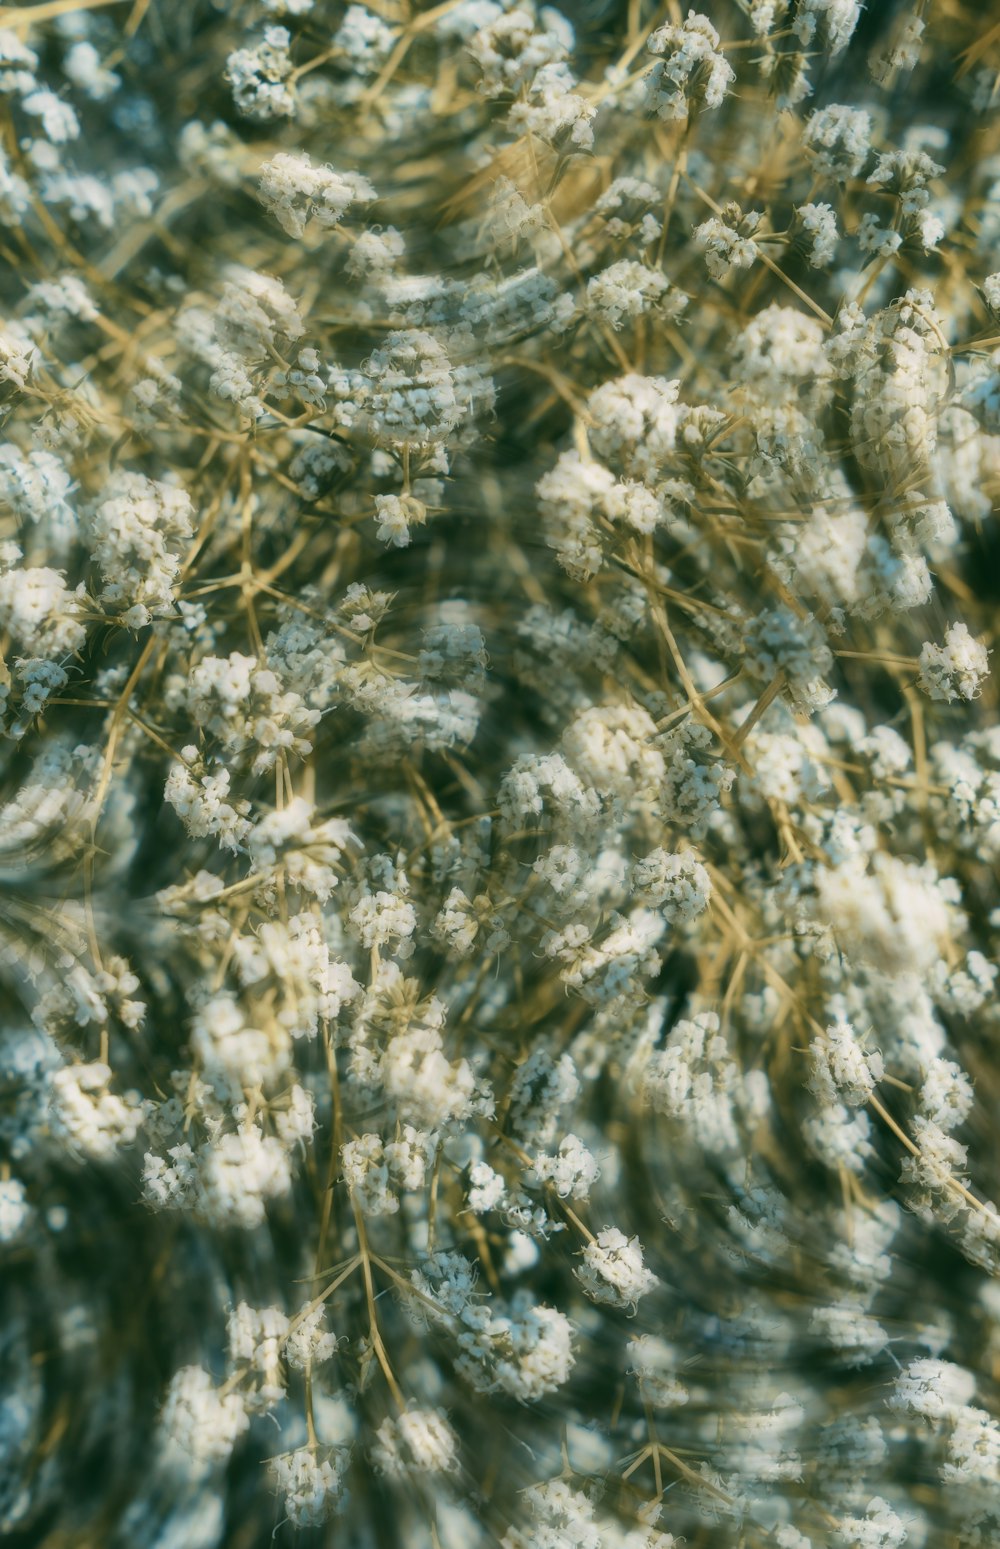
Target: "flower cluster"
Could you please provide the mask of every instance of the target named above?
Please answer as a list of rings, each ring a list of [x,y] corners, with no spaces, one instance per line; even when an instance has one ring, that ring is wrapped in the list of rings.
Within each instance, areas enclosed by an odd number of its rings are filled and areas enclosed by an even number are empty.
[[[1000,1180],[990,1119],[998,1097],[1000,770],[996,660],[1000,490],[1000,34],[983,7],[902,0],[718,0],[703,11],[653,0],[61,1],[0,12],[0,992],[0,1299],[3,1303],[0,1539],[207,1549],[293,1540],[414,1549],[992,1549],[1000,1539]]]

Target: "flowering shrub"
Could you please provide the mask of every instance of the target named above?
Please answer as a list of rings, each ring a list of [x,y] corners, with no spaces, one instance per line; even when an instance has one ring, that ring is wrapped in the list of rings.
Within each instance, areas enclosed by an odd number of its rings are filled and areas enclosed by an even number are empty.
[[[0,1536],[15,1545],[164,1549],[339,1542],[357,1549],[876,1549],[991,1549],[1000,1539],[1000,1170],[997,1165],[1000,754],[995,673],[1000,475],[1000,31],[983,7],[921,0],[714,0],[705,13],[651,0],[369,0],[50,0],[0,9],[0,764],[0,1249],[3,1253]]]

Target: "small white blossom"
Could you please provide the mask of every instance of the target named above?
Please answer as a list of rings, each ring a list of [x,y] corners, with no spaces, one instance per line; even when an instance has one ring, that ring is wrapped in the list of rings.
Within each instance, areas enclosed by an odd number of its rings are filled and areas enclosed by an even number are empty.
[[[704,252],[707,268],[714,279],[723,279],[730,269],[750,269],[757,258],[759,250],[750,233],[756,228],[759,218],[742,219],[737,211],[729,218],[738,220],[738,225],[729,224],[722,218],[713,216],[694,229],[694,242]]]
[[[304,1372],[314,1365],[319,1365],[329,1360],[336,1351],[338,1342],[336,1337],[326,1326],[326,1308],[321,1305],[303,1314],[298,1314],[291,1322],[283,1344],[283,1356],[291,1369]]]
[[[842,182],[858,175],[870,154],[872,129],[871,117],[865,110],[835,103],[813,113],[805,126],[805,150],[820,175]]]
[[[809,237],[810,245],[809,264],[815,268],[824,268],[833,262],[836,252],[838,237],[836,216],[831,206],[824,203],[809,203],[798,207],[796,214],[803,231]]]
[[[643,1265],[643,1249],[637,1237],[629,1239],[618,1228],[606,1227],[592,1240],[583,1251],[583,1265],[575,1272],[582,1286],[592,1300],[634,1310],[639,1300],[659,1283],[656,1276]]]
[[[40,119],[43,131],[54,144],[61,144],[78,139],[80,132],[79,121],[71,105],[49,90],[40,90],[31,93],[22,99],[21,106],[25,112]]]
[[[561,1141],[556,1155],[539,1155],[534,1158],[533,1171],[539,1179],[550,1184],[560,1197],[585,1200],[589,1197],[590,1189],[601,1173],[599,1162],[576,1135],[570,1133]]]
[[[306,154],[280,153],[262,165],[259,182],[259,198],[289,236],[300,238],[312,222],[322,229],[335,227],[353,206],[370,204],[377,195],[366,178],[354,173],[341,173],[328,166],[316,166]]]
[[[229,55],[226,66],[226,79],[232,88],[234,101],[240,113],[264,121],[293,115],[296,107],[294,89],[285,83],[292,70],[289,49],[292,37],[284,27],[270,26],[265,28],[259,41],[254,45],[236,50]]]
[[[0,1181],[0,1245],[12,1243],[26,1231],[34,1213],[27,1199],[24,1185],[18,1178],[10,1177]]]
[[[227,1460],[235,1443],[248,1426],[249,1421],[241,1396],[235,1391],[223,1396],[213,1384],[210,1375],[200,1366],[188,1366],[175,1373],[168,1388],[162,1414],[162,1425],[169,1436],[198,1462],[223,1462]]]
[[[629,1341],[627,1348],[628,1370],[637,1377],[644,1398],[656,1408],[676,1408],[688,1403],[690,1395],[686,1387],[678,1380],[677,1372],[681,1362],[676,1349],[656,1335],[643,1335]]]
[[[335,1450],[304,1447],[292,1453],[280,1455],[271,1459],[269,1469],[275,1488],[283,1498],[283,1509],[288,1520],[296,1527],[307,1527],[321,1524],[342,1507],[345,1501],[344,1473],[348,1454],[342,1449]]]
[[[670,24],[657,28],[649,37],[646,48],[659,59],[648,79],[647,93],[650,106],[659,117],[669,120],[686,118],[692,105],[703,105],[710,109],[719,107],[736,76],[720,49],[720,36],[707,17],[691,10],[681,25]]]
[[[144,1116],[143,1105],[131,1093],[124,1099],[109,1091],[111,1071],[107,1064],[99,1061],[88,1064],[69,1065],[56,1072],[52,1080],[52,1118],[71,1150],[81,1155],[102,1161],[111,1160],[120,1148],[130,1145],[136,1137]]]
[[[376,1432],[376,1442],[372,1449],[372,1461],[380,1471],[394,1478],[403,1478],[409,1473],[439,1473],[451,1471],[457,1467],[458,1438],[441,1410],[410,1410],[393,1419],[384,1420]]]
[[[973,1374],[953,1363],[932,1359],[918,1359],[908,1363],[894,1382],[890,1404],[896,1410],[917,1415],[933,1421],[945,1419],[956,1413],[975,1396],[976,1386]]]
[[[860,18],[862,7],[858,0],[804,0],[797,8],[793,26],[798,39],[803,46],[823,46],[832,55],[837,54],[847,46]]]
[[[944,647],[926,641],[920,652],[920,685],[932,699],[951,702],[956,699],[971,700],[978,696],[989,670],[987,649],[972,637],[966,624],[960,622],[950,626],[946,632]]]
[[[611,265],[587,282],[587,307],[616,330],[628,319],[634,319],[662,305],[676,313],[686,305],[686,298],[673,290],[664,274],[641,263],[630,260],[622,260]]]
[[[707,908],[713,888],[709,875],[693,850],[673,854],[663,849],[656,849],[633,865],[631,876],[632,888],[638,901],[661,910],[671,923],[690,923]]]
[[[360,4],[350,4],[340,26],[333,38],[333,47],[341,52],[359,75],[366,76],[376,72],[391,50],[396,37],[394,30],[377,14]]]
[[[516,93],[519,88],[529,84],[543,67],[559,62],[565,58],[573,41],[572,29],[563,17],[553,10],[544,13],[544,24],[538,25],[530,10],[516,7],[490,18],[474,32],[468,44],[469,53],[481,73],[477,89],[490,99]]]
[[[829,1026],[823,1035],[815,1035],[810,1046],[810,1090],[824,1103],[843,1102],[852,1107],[862,1106],[873,1093],[876,1083],[882,1079],[884,1069],[881,1055],[875,1051],[866,1053],[858,1044],[851,1026],[844,1021]]]
[[[467,1200],[469,1209],[478,1214],[497,1208],[503,1202],[506,1192],[506,1185],[503,1176],[495,1171],[487,1164],[481,1161],[473,1164],[469,1172],[469,1185]]]

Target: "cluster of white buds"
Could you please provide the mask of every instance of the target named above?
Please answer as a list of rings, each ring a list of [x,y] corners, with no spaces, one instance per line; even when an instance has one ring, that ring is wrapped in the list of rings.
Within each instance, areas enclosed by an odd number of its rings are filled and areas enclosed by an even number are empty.
[[[295,111],[294,89],[287,84],[292,68],[289,52],[291,37],[286,27],[268,26],[254,45],[234,50],[229,56],[226,66],[226,78],[232,89],[234,102],[239,111],[251,118],[269,120],[292,115]]]
[[[336,227],[352,206],[366,206],[377,198],[375,191],[365,178],[355,173],[340,173],[328,166],[315,166],[306,154],[279,153],[262,166],[259,179],[259,195],[261,202],[291,238],[301,238],[311,222],[324,229]]]
[[[669,24],[658,28],[648,37],[647,48],[658,60],[648,79],[647,91],[651,108],[659,117],[667,120],[686,119],[692,106],[719,107],[737,76],[720,50],[720,36],[708,17],[692,10],[681,25]]]
[[[630,1240],[617,1228],[607,1226],[583,1250],[583,1263],[576,1273],[586,1293],[594,1301],[634,1309],[641,1298],[657,1285],[656,1276],[644,1266],[642,1246],[636,1236]]]
[[[373,1454],[374,1465],[390,1477],[401,1478],[412,1472],[420,1474],[446,1472],[458,1466],[458,1439],[443,1413],[433,1410],[410,1410],[395,1419],[386,1419],[377,1430]]]
[[[343,1449],[318,1451],[312,1447],[303,1447],[289,1454],[283,1454],[270,1460],[270,1472],[276,1489],[282,1497],[285,1516],[295,1527],[308,1527],[320,1524],[346,1505],[344,1479],[347,1457]]]
[[[956,623],[947,630],[943,647],[926,641],[920,651],[920,685],[932,699],[951,701],[957,699],[972,700],[982,692],[982,684],[989,671],[987,649],[971,636],[968,627],[963,623]]]

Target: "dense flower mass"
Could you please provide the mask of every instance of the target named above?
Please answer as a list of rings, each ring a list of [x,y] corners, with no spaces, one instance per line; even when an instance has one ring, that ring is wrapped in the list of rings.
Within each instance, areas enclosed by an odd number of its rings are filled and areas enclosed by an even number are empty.
[[[994,1549],[1000,1541],[1000,1170],[997,1166],[1000,774],[996,676],[1000,558],[1000,31],[990,7],[944,0],[555,0],[50,0],[0,7],[0,1445],[0,1539],[19,1549],[262,1549],[281,1543],[408,1549]]]

